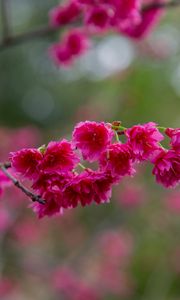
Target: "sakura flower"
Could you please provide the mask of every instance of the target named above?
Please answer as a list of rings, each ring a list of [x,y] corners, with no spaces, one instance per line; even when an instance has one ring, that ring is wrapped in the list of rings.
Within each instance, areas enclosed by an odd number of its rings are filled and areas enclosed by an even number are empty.
[[[59,190],[55,192],[48,192],[48,191],[43,194],[43,196],[46,201],[46,203],[44,204],[37,203],[37,202],[32,204],[31,206],[33,209],[33,211],[37,214],[39,218],[43,218],[45,216],[49,216],[49,217],[62,214],[62,194],[61,190]]]
[[[12,183],[8,177],[0,170],[0,196],[3,192],[3,190],[4,188],[12,185]]]
[[[92,8],[88,9],[86,14],[85,17],[85,21],[88,26],[90,26],[96,30],[101,31],[107,29],[109,29],[108,28],[110,24],[110,19],[112,11],[107,7],[103,6],[93,6]]]
[[[59,142],[50,142],[48,145],[43,157],[42,161],[39,168],[45,172],[51,172],[55,171],[62,172],[67,172],[72,170],[76,165],[79,161],[78,157],[76,155],[73,151],[71,143],[64,139],[65,140],[63,140]]]
[[[132,154],[129,145],[126,144],[117,143],[110,145],[107,149],[107,151],[102,154],[100,158],[100,162],[101,170],[108,171],[111,173],[112,177],[117,179],[118,180],[122,177],[126,175],[132,175],[136,172],[133,168]]]
[[[61,64],[65,66],[69,66],[73,61],[73,57],[72,56],[69,48],[63,45],[62,46],[60,42],[51,46],[49,50],[49,55],[57,66],[59,66]]]
[[[180,128],[172,129],[174,128],[167,128],[165,132],[167,136],[168,135],[171,139],[171,143],[170,143],[172,148],[175,150],[180,151]]]
[[[135,160],[140,161],[146,160],[150,158],[154,151],[159,148],[159,147],[158,143],[164,139],[164,137],[159,131],[156,127],[156,123],[152,122],[150,122],[143,125],[136,125],[125,131],[125,135],[127,136],[129,145],[131,148],[133,152]]]
[[[99,159],[101,153],[105,151],[110,143],[114,133],[108,125],[102,122],[103,123],[89,122],[91,121],[87,121],[83,122],[80,122],[75,128],[73,132],[72,139],[73,143],[77,148],[81,150],[83,158],[88,160],[88,161],[92,162]]]
[[[49,13],[50,23],[52,27],[59,27],[59,26],[68,24],[73,21],[80,15],[81,11],[79,4],[75,1],[69,1],[71,2],[65,5],[59,5],[53,8]]]
[[[10,155],[10,159],[12,167],[13,170],[20,175],[21,175],[29,179],[33,179],[37,177],[39,171],[38,170],[39,163],[42,161],[42,155],[40,151],[36,149],[32,148],[28,149],[23,149],[16,152],[11,152]]]
[[[154,163],[153,173],[156,177],[157,182],[163,185],[167,188],[174,187],[180,182],[180,152],[177,152],[173,150],[169,150],[169,151],[163,149],[159,149],[156,153],[152,160],[153,165]]]
[[[162,16],[163,12],[164,14],[164,9],[162,8],[152,8],[147,10],[142,8],[140,18],[139,17],[139,22],[134,23],[130,22],[125,25],[128,25],[123,28],[123,26],[119,27],[120,31],[126,35],[132,38],[139,39],[143,38],[147,35],[148,35],[151,30],[152,32],[152,30],[159,21]]]

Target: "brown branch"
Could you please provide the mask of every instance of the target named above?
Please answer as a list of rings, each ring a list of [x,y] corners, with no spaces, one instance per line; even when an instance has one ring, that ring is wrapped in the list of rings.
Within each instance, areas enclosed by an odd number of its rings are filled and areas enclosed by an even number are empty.
[[[25,187],[12,175],[6,170],[9,168],[10,168],[10,163],[6,163],[4,164],[0,163],[0,168],[5,175],[12,181],[14,185],[18,188],[30,198],[33,202],[37,202],[41,204],[45,204],[46,202],[45,200],[41,198],[41,196],[37,195],[36,195],[29,190]]]
[[[167,3],[159,2],[160,3],[155,2],[150,4],[143,7],[142,11],[147,11],[153,9],[164,8],[168,9],[169,8],[173,8],[180,5],[180,0],[172,0],[174,1],[165,2]]]
[[[16,35],[17,36],[9,36],[8,39],[4,40],[0,43],[0,51],[1,51],[9,47],[15,46],[21,44],[22,44],[31,40],[33,40],[45,37],[50,35],[57,30],[48,26],[44,26],[35,30]]]
[[[7,43],[5,42],[8,41],[8,40],[10,33],[9,15],[8,0],[1,0],[1,10],[2,26],[3,42],[3,43]]]
[[[52,34],[58,30],[58,28],[52,28],[49,26],[43,26],[39,28],[32,31],[22,33],[14,36],[10,36],[7,19],[7,15],[5,15],[5,11],[4,6],[2,6],[2,12],[4,31],[4,36],[2,41],[0,44],[0,51],[4,50],[7,48],[18,45],[22,44],[29,41],[41,38],[46,37]],[[177,6],[180,5],[180,0],[174,0],[169,2],[163,3],[152,3],[143,7],[141,11],[145,11],[157,8],[172,8]],[[1,0],[3,5],[8,1],[6,0]]]

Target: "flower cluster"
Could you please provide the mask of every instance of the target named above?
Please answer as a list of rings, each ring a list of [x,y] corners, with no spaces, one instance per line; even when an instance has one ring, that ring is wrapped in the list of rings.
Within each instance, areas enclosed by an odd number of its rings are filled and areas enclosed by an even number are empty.
[[[43,146],[38,149],[33,148],[29,149],[23,149],[10,154],[11,165],[14,171],[19,175],[31,180],[33,190],[46,201],[45,205],[38,203],[33,203],[33,208],[40,218],[46,215],[50,216],[61,213],[65,209],[75,208],[79,205],[86,206],[94,202],[98,204],[108,202],[111,196],[112,186],[119,183],[126,176],[134,176],[136,164],[141,162],[148,161],[153,164],[153,169],[152,173],[155,175],[157,182],[168,188],[176,186],[180,181],[180,153],[179,149],[180,129],[167,129],[158,127],[156,123],[151,122],[141,125],[136,125],[130,128],[122,127],[120,122],[104,123],[85,121],[76,125],[73,131],[71,141],[63,140],[55,142],[50,142],[47,146]],[[160,129],[170,137],[170,149],[166,149],[161,146],[160,142],[164,139],[164,135],[160,133]],[[79,162],[83,159],[85,163],[95,163],[92,168],[86,167]],[[126,137],[125,142],[121,142],[120,138],[122,134]],[[98,166],[95,170],[94,166]],[[79,170],[81,166],[82,171]]]
[[[69,2],[54,7],[49,13],[50,21],[50,25],[55,28],[70,24],[75,21],[78,22],[80,27],[77,29],[70,29],[61,40],[50,48],[50,55],[54,60],[57,65],[61,64],[68,65],[72,63],[76,57],[84,53],[89,48],[90,44],[89,40],[92,35],[101,34],[112,31],[120,33],[131,38],[138,39],[142,38],[149,33],[149,32],[159,20],[164,10],[162,7],[155,7],[154,4],[162,3],[161,0],[115,0],[69,0]],[[152,7],[147,7],[147,5],[152,5]]]

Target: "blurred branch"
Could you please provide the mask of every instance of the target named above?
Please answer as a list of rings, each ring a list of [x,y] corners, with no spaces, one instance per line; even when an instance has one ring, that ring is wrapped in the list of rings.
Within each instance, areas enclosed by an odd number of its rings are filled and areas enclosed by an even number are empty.
[[[11,174],[7,171],[7,168],[11,167],[10,166],[9,162],[4,164],[0,163],[0,168],[5,175],[12,181],[14,185],[18,188],[30,198],[33,202],[37,202],[41,204],[45,204],[46,203],[44,199],[43,199],[38,195],[36,195],[29,190],[25,187]]]
[[[57,30],[57,29],[52,28],[48,26],[44,26],[42,27],[37,29],[33,31],[31,31],[16,35],[17,36],[9,36],[8,39],[3,40],[0,45],[0,51],[1,51],[9,47],[15,46],[21,44],[22,44],[31,40],[32,40],[45,37],[48,36]]]
[[[0,51],[4,50],[7,48],[25,43],[26,42],[40,38],[46,37],[57,31],[60,28],[52,28],[48,25],[42,27],[32,31],[24,32],[24,33],[13,36],[10,35],[9,26],[8,9],[7,4],[7,0],[1,0],[2,19],[3,23],[3,38],[1,43],[0,44]],[[167,8],[172,8],[180,5],[180,0],[175,0],[164,3],[152,3],[143,7],[141,11],[147,11],[153,9]]]
[[[8,0],[1,0],[1,11],[2,25],[2,29],[3,39],[2,37],[3,43],[5,43],[5,45],[8,40],[10,33],[9,17],[9,13]]]
[[[180,0],[172,0],[174,1],[170,1],[165,3],[161,2],[157,3],[152,3],[148,5],[145,5],[142,10],[145,11],[147,11],[153,9],[164,8],[168,9],[169,8],[173,8],[180,5]]]

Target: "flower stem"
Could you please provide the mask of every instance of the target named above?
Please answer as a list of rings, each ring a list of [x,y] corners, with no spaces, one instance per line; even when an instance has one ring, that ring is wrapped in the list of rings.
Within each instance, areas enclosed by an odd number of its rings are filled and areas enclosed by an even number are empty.
[[[84,170],[87,168],[82,164],[80,163],[77,165],[82,168]]]

